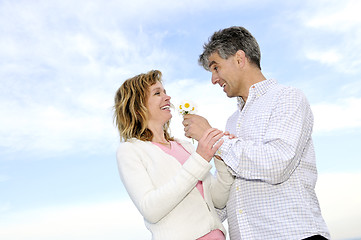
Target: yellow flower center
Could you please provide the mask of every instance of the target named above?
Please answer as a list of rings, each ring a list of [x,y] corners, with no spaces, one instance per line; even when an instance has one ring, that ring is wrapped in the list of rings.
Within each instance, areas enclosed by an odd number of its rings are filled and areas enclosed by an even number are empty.
[[[190,104],[188,103],[186,103],[184,104],[185,108],[189,108],[190,106]]]

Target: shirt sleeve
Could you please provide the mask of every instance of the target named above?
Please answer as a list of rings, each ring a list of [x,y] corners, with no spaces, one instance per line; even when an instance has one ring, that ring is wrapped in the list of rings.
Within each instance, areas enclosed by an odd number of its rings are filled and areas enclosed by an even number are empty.
[[[296,89],[290,88],[285,88],[280,94],[276,103],[273,107],[270,119],[266,122],[267,128],[262,142],[257,142],[250,140],[245,140],[241,137],[234,139],[224,138],[224,142],[217,154],[221,156],[224,161],[230,168],[233,174],[237,177],[253,180],[258,180],[267,182],[271,184],[278,184],[287,180],[299,164],[304,149],[311,136],[313,124],[313,116],[308,102],[302,92]],[[246,123],[251,126],[252,123]]]
[[[144,156],[143,152],[130,143],[124,143],[118,148],[117,155],[118,167],[121,179],[130,197],[139,211],[148,222],[155,223],[159,221],[177,206],[182,199],[194,188],[198,181],[203,179],[208,173],[212,166],[212,165],[195,152],[191,154],[190,158],[187,161],[180,169],[178,173],[168,182],[161,186],[155,186],[146,169],[143,159],[151,156]]]

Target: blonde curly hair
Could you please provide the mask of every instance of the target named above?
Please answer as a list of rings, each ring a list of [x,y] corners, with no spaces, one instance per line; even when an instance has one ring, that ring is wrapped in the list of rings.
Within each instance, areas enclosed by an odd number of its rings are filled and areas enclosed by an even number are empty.
[[[135,138],[144,141],[151,141],[153,137],[151,130],[147,128],[148,122],[148,111],[146,107],[149,88],[158,81],[162,83],[162,73],[158,70],[152,70],[145,74],[139,74],[125,81],[116,92],[114,100],[115,103],[114,108],[114,120],[119,132],[121,141],[126,141],[131,138]],[[164,134],[166,140],[173,140],[169,132],[169,128],[170,120],[163,126]]]

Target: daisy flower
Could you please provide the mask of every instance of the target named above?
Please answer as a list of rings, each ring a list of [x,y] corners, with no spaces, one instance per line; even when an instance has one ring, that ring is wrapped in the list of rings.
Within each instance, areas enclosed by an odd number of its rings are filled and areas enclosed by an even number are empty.
[[[190,101],[183,101],[182,104],[179,105],[178,109],[180,114],[184,116],[184,115],[196,113],[196,107],[194,103]],[[194,145],[194,140],[192,137],[192,142]]]
[[[180,104],[178,109],[180,114],[184,115],[188,114],[192,114],[196,112],[196,107],[194,103],[190,101],[183,101],[182,104]]]

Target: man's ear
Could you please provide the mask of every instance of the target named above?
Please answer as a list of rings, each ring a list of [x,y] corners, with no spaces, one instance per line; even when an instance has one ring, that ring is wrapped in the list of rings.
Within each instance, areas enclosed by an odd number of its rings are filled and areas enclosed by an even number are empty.
[[[238,50],[235,55],[235,60],[236,60],[238,65],[243,66],[244,66],[246,60],[246,56],[244,51],[242,50]]]

